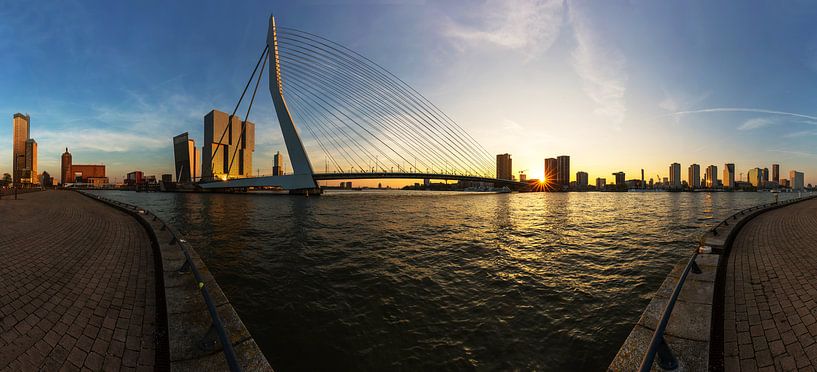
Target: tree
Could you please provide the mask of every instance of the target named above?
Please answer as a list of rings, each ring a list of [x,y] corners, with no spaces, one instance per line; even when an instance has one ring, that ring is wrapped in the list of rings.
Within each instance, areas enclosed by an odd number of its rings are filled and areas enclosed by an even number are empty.
[[[2,182],[0,182],[3,186],[7,186],[12,183],[12,178],[10,174],[8,173],[4,173],[2,178]]]

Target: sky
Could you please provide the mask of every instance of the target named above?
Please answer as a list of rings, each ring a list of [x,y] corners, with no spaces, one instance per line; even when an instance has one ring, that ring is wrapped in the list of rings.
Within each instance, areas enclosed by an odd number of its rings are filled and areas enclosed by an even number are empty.
[[[173,173],[172,136],[187,131],[201,145],[203,116],[212,109],[231,111],[265,43],[268,17],[274,13],[279,24],[321,35],[363,54],[407,82],[455,120],[492,154],[511,153],[515,172],[524,171],[531,177],[541,177],[546,156],[571,155],[571,172],[587,171],[591,180],[620,170],[637,179],[643,167],[648,178],[667,177],[670,163],[680,162],[684,180],[687,165],[736,163],[738,179],[752,168],[781,164],[781,178],[791,170],[805,171],[805,183],[817,184],[817,21],[817,4],[807,1],[492,1],[139,1],[59,1],[39,3],[0,0],[0,117],[6,118],[0,129],[0,172],[11,172],[12,115],[17,112],[31,114],[31,135],[39,144],[39,168],[58,176],[60,155],[68,146],[76,163],[105,164],[111,181],[120,181],[127,172],[138,169],[150,174]],[[269,174],[273,153],[285,149],[266,85],[262,86],[250,119],[256,123],[254,167]]]

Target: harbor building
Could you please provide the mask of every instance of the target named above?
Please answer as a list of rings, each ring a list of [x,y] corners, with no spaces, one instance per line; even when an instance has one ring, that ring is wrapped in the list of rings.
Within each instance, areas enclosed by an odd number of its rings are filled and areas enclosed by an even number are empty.
[[[597,178],[596,181],[596,189],[599,191],[604,191],[606,188],[606,178]]]
[[[772,164],[772,181],[776,183],[780,184],[780,165],[778,164]]]
[[[275,176],[280,176],[284,175],[285,172],[283,158],[283,156],[279,151],[274,154],[273,159],[272,175]]]
[[[576,189],[580,191],[586,191],[588,186],[588,173],[586,172],[580,171],[576,173]]]
[[[570,157],[566,155],[562,155],[557,157],[558,164],[557,171],[557,184],[563,189],[568,188],[570,183]]]
[[[799,191],[804,190],[804,173],[793,170],[792,169],[789,173],[790,188],[795,191]]]
[[[200,155],[193,139],[189,138],[188,131],[173,138],[175,165],[175,175],[177,183],[189,183],[196,182],[200,176],[200,168],[199,163]]]
[[[714,165],[710,165],[706,170],[706,187],[712,189],[718,188],[717,168],[718,167]]]
[[[762,173],[762,187],[766,189],[769,181],[769,169],[767,168],[763,168]]]
[[[748,177],[747,181],[753,186],[757,188],[761,188],[762,186],[762,169],[755,167],[757,168],[750,169],[748,173]]]
[[[557,178],[558,162],[556,158],[546,158],[545,161],[545,169],[544,167],[545,181],[549,184],[554,184]]]
[[[697,189],[701,188],[701,183],[700,164],[691,164],[688,168],[688,179],[687,181],[690,189]]]
[[[506,153],[507,154],[500,154],[496,156],[496,179],[513,180],[512,169],[512,160],[511,155]]]
[[[72,167],[72,156],[69,151],[67,147],[61,157],[61,169],[60,176],[62,185],[69,183],[73,183],[71,167]]]
[[[673,190],[681,190],[681,165],[678,163],[672,163],[669,168],[669,183],[668,187]]]
[[[626,190],[626,188],[625,173],[620,171],[612,174],[615,178],[615,183],[617,191],[618,190]]]
[[[252,176],[252,157],[255,145],[254,137],[255,133],[255,124],[248,121],[244,122],[237,116],[230,118],[228,114],[217,110],[213,110],[204,116],[204,142],[202,152],[201,178],[210,180],[215,179],[241,178]]]
[[[724,167],[723,174],[723,187],[726,188],[731,189],[735,188],[735,163],[726,163]]]

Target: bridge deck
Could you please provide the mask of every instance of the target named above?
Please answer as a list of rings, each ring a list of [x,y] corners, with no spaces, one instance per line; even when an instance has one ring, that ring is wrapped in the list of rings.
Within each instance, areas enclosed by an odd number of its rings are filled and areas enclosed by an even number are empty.
[[[6,195],[0,202],[0,312],[0,370],[103,370],[119,370],[152,369],[155,361],[155,331],[156,305],[153,256],[149,238],[142,227],[128,215],[72,192],[45,191],[20,195],[17,201]]]
[[[735,238],[729,258],[726,275],[724,311],[724,362],[727,371],[748,370],[817,370],[817,271],[817,200],[810,200],[764,213],[747,223]]]

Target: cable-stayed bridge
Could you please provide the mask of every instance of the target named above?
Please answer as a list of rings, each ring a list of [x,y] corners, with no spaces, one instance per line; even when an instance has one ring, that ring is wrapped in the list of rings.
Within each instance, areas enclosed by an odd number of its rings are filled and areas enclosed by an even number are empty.
[[[269,88],[292,167],[293,174],[231,179],[212,179],[199,185],[206,189],[239,188],[267,186],[278,186],[291,191],[312,192],[320,180],[367,179],[432,179],[482,182],[519,187],[527,184],[506,180],[496,179],[494,157],[450,117],[409,85],[379,65],[359,53],[315,34],[287,27],[276,27],[275,18],[271,16],[266,45],[234,111],[233,117],[254,78],[255,85],[242,126],[242,138],[264,69],[268,66]],[[315,172],[310,155],[324,157],[324,173]]]

